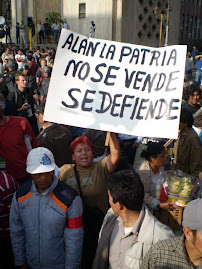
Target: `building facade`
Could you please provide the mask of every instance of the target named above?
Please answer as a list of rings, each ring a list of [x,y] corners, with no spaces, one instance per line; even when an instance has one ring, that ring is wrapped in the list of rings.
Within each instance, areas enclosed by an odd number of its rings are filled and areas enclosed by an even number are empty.
[[[201,0],[112,0],[34,0],[0,0],[0,10],[2,15],[5,15],[7,20],[11,22],[12,26],[12,35],[15,36],[15,27],[17,20],[19,23],[22,19],[26,22],[28,16],[35,18],[35,22],[38,20],[44,21],[45,17],[48,12],[56,11],[61,13],[62,18],[66,18],[71,28],[71,30],[88,36],[90,23],[93,19],[96,25],[95,37],[97,38],[139,44],[157,47],[159,43],[160,36],[162,31],[162,45],[166,44],[166,37],[168,45],[179,44],[186,44],[190,47],[194,44],[200,44],[202,39],[202,17]],[[162,19],[162,28],[161,25],[161,17]]]

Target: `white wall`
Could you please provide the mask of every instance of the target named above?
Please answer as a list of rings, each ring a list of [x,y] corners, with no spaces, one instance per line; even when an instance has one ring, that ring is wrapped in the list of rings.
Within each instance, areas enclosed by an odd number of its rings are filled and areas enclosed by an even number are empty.
[[[95,38],[105,39],[110,40],[112,39],[112,0],[73,0],[75,1],[69,0],[63,0],[63,17],[67,19],[67,21],[70,25],[71,30],[72,30],[78,33],[88,36],[90,23],[93,19],[96,25]],[[86,3],[86,18],[79,19],[79,3]]]

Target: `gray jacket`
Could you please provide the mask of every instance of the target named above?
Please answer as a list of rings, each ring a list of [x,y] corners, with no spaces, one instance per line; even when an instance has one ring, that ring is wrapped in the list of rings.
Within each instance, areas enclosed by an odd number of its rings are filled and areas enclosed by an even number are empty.
[[[138,238],[135,239],[126,252],[124,269],[139,269],[143,259],[145,255],[148,251],[152,245],[161,240],[164,240],[169,238],[174,237],[174,234],[170,228],[164,225],[157,220],[149,211],[146,206],[144,206],[145,214],[144,218],[139,231]],[[112,231],[114,227],[117,216],[113,214],[112,209],[110,209],[105,217],[103,227],[101,231],[100,238],[97,249],[92,269],[109,269],[109,253],[110,239]]]

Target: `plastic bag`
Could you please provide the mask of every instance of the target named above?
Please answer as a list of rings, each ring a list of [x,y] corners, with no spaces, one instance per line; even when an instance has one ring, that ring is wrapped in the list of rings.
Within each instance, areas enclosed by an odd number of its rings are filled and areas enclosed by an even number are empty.
[[[168,186],[168,202],[172,202],[178,206],[180,206],[185,207],[190,201],[199,197],[200,189],[200,181],[199,179],[184,173],[180,170],[174,171],[170,170],[172,171],[167,171],[166,178],[166,179]]]

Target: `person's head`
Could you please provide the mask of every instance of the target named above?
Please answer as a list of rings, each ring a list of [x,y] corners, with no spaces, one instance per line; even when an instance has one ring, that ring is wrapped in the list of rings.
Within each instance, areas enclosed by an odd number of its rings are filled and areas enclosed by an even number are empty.
[[[17,64],[12,61],[8,61],[8,62],[6,66],[8,68],[9,72],[13,72],[11,71],[15,70],[16,65]]]
[[[29,55],[28,54],[27,59],[28,61],[32,61],[33,56]]]
[[[19,26],[19,22],[16,22],[16,25]]]
[[[41,67],[44,68],[47,64],[47,62],[45,58],[41,58],[39,61]]]
[[[45,18],[45,22],[48,23],[48,18]]]
[[[193,47],[194,51],[196,48],[195,44]]]
[[[55,24],[59,23],[57,22],[59,21],[55,20]]]
[[[190,249],[192,249],[192,253],[194,252],[193,251],[198,254],[201,259],[202,257],[202,199],[199,198],[190,202],[185,208],[183,214],[183,219],[182,223],[184,235],[185,235],[187,245],[186,243],[185,245]]]
[[[140,212],[143,204],[144,194],[144,187],[142,181],[141,181],[139,176],[136,172],[129,170],[123,170],[116,173],[109,178],[107,184],[109,196],[109,202],[115,214],[119,215],[120,210],[124,207],[129,210],[134,211]]]
[[[26,63],[25,65],[22,65],[21,70],[21,71],[26,77],[28,75],[29,71],[29,67]]]
[[[22,92],[26,89],[27,85],[27,76],[21,72],[17,72],[19,73],[16,73],[15,77],[15,81],[19,90]]]
[[[183,99],[191,105],[194,106],[196,106],[199,101],[201,96],[201,92],[199,86],[195,83],[191,83],[189,86],[185,87],[183,94]]]
[[[40,55],[41,51],[42,50],[38,49],[36,51],[36,55]]]
[[[23,53],[21,49],[18,49],[17,53],[20,55],[24,54]]]
[[[145,159],[151,163],[152,163],[157,167],[163,167],[165,165],[166,157],[166,151],[164,146],[162,142],[156,143],[151,141],[150,140],[146,146],[146,149],[142,151],[141,157]]]
[[[28,51],[28,56],[32,56],[33,55],[33,51],[31,50]]]
[[[94,151],[94,147],[91,141],[85,136],[80,136],[73,140],[70,146],[70,151],[72,155],[72,159],[75,163],[78,168],[85,169],[89,168],[92,164]]]
[[[66,23],[66,19],[64,19],[64,23]]]
[[[37,147],[39,148],[32,149],[29,153],[27,157],[27,166],[26,170],[31,176],[37,187],[39,192],[41,193],[43,192],[51,185],[55,168],[55,162],[54,157],[52,153],[49,149],[42,147]]]
[[[2,120],[4,116],[3,113],[6,106],[5,101],[5,99],[2,93],[0,93],[0,120]]]
[[[5,50],[6,55],[7,54],[10,54],[10,48],[7,47]]]
[[[94,21],[91,21],[91,24],[94,25]]]
[[[181,109],[180,121],[179,128],[181,132],[186,131],[187,127],[188,129],[192,128],[193,122],[194,124],[194,119],[192,113],[188,110],[184,108]]]
[[[191,57],[191,53],[189,51],[186,56],[186,57],[190,59]]]

